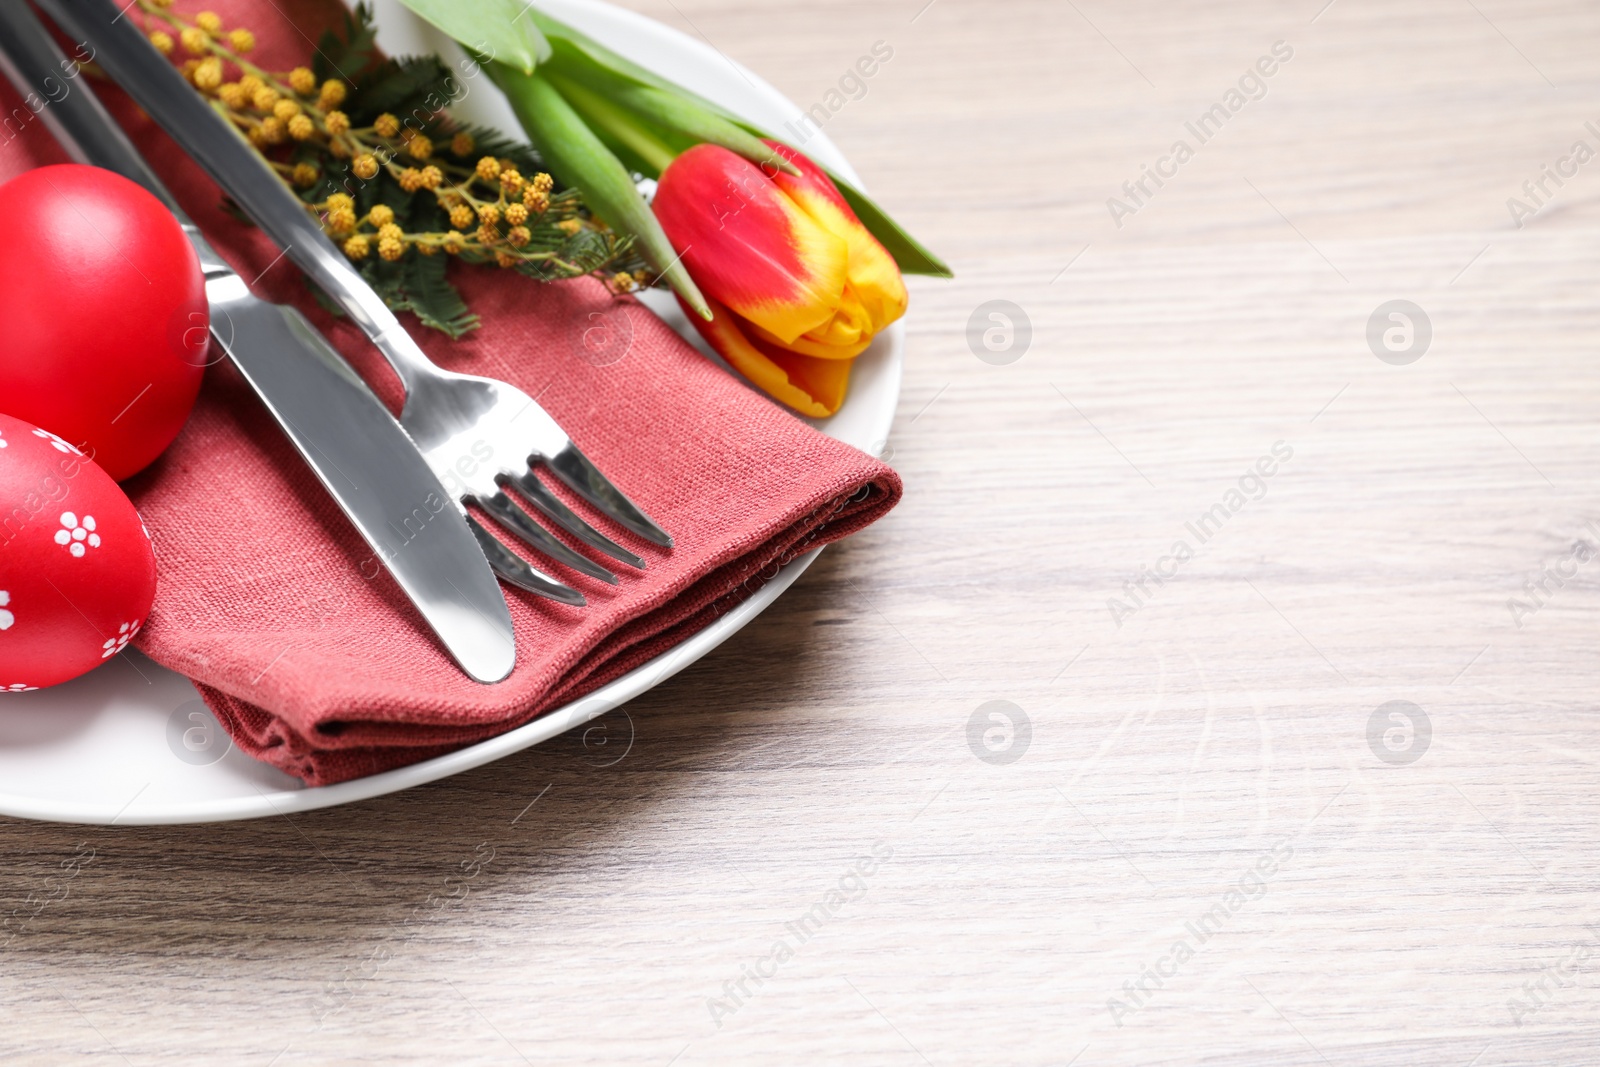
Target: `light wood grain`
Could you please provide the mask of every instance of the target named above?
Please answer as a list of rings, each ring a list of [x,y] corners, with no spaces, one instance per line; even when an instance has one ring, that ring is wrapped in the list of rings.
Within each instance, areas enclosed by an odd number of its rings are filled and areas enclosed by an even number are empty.
[[[1527,227],[1515,229],[1504,202],[1600,120],[1595,69],[1600,23],[1593,6],[1559,0],[1204,2],[638,0],[636,8],[714,44],[807,107],[879,39],[896,55],[827,126],[882,201],[957,268],[956,282],[915,281],[905,393],[891,448],[909,492],[891,518],[825,556],[776,606],[716,653],[611,718],[611,748],[569,737],[440,784],[345,809],[245,824],[183,829],[92,829],[1,823],[0,904],[20,908],[85,841],[95,856],[3,949],[0,1044],[7,1062],[451,1063],[808,1064],[1593,1064],[1600,960],[1600,726],[1595,718],[1600,561],[1590,561],[1518,627],[1506,604],[1599,518],[1600,160],[1579,171]],[[1105,203],[1280,39],[1295,51],[1255,100],[1119,230]],[[1294,457],[1119,627],[1106,604],[1280,440]],[[1409,367],[1380,363],[1364,339],[1372,310],[1394,297],[1416,301],[1432,319],[1432,348]],[[981,363],[964,339],[968,315],[991,298],[1015,301],[1033,322],[1032,348],[1007,367]],[[1032,741],[1019,762],[990,766],[968,747],[968,717],[988,700],[1012,700],[1031,718]],[[1382,763],[1368,745],[1369,716],[1389,700],[1413,701],[1432,721],[1432,746],[1409,766]],[[878,843],[892,854],[804,945],[786,931]],[[1292,851],[1204,945],[1186,932],[1273,848]],[[1197,949],[1136,1011],[1116,1018],[1107,1004],[1187,936]],[[709,1007],[786,936],[793,955],[719,1020]]]

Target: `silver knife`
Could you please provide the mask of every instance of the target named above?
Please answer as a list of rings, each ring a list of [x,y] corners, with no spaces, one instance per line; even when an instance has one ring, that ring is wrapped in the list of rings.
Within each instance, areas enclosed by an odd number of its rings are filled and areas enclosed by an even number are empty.
[[[312,470],[399,584],[456,663],[477,682],[494,683],[509,675],[515,664],[514,628],[502,591],[461,511],[400,425],[324,337],[296,309],[261,301],[207,242],[112,119],[23,0],[0,0],[0,69],[25,97],[32,96],[40,105],[39,115],[74,159],[119,173],[152,192],[176,215],[197,252],[206,281],[213,336],[258,395]]]

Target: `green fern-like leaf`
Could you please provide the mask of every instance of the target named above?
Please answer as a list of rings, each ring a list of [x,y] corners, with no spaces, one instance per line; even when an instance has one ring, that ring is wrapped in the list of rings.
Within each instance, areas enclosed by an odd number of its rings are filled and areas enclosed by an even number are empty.
[[[371,4],[362,0],[353,11],[345,11],[341,31],[327,30],[321,35],[312,67],[319,81],[331,78],[338,78],[353,82],[370,66],[376,54],[374,11]]]
[[[450,72],[436,56],[412,56],[385,60],[360,76],[355,83],[350,116],[357,125],[366,125],[385,112],[431,120],[434,114],[449,101],[447,82]]]
[[[448,262],[443,256],[421,257],[414,255],[392,264],[378,259],[367,260],[359,270],[392,310],[413,312],[424,326],[444,332],[453,339],[458,339],[478,326],[481,320],[469,309],[458,292],[446,277]]]
[[[631,239],[618,240],[614,235],[602,234],[592,230],[581,230],[551,249],[555,257],[548,260],[520,264],[517,269],[524,275],[545,282],[563,280],[603,271],[618,265],[619,258],[631,245]]]
[[[355,266],[393,312],[412,312],[422,325],[458,339],[481,324],[450,279],[455,270],[499,270],[497,253],[512,251],[519,261],[513,269],[529,279],[550,282],[603,273],[637,273],[645,268],[630,239],[586,224],[571,234],[561,227],[591,218],[578,191],[557,185],[551,192],[549,209],[527,219],[528,240],[514,249],[501,243],[485,248],[474,239],[454,257],[440,247],[442,236],[452,229],[449,214],[432,192],[407,193],[387,166],[366,181],[355,177],[349,156],[334,154],[322,140],[308,140],[265,152],[285,177],[297,163],[316,167],[316,181],[294,190],[309,207],[321,206],[335,193],[350,195],[358,219],[366,220],[375,205],[386,205],[407,237],[408,246],[399,260],[389,261],[377,256],[372,222],[360,224],[371,249]],[[356,127],[365,127],[386,111],[434,141],[433,162],[458,175],[468,173],[482,156],[511,161],[525,177],[547,171],[537,151],[492,129],[456,121],[445,109],[452,103],[452,71],[435,56],[382,59],[376,51],[372,7],[364,0],[344,16],[343,27],[324,34],[312,64],[319,79],[338,78],[351,85],[344,109]],[[458,132],[472,136],[473,150],[459,157],[450,150],[450,142]],[[344,314],[319,288],[311,286],[320,305],[337,316]],[[341,246],[349,238],[347,231],[329,235]],[[239,214],[229,200],[223,205]]]
[[[465,132],[473,138],[474,148],[465,162],[469,165],[477,159],[483,156],[512,160],[524,175],[529,175],[545,170],[545,166],[537,151],[525,142],[512,140],[493,128],[468,123],[452,122],[447,131],[451,134]]]

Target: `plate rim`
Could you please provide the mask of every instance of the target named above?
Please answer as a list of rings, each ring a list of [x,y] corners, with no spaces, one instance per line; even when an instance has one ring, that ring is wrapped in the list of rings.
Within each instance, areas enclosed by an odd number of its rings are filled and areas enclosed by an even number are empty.
[[[384,772],[330,785],[264,791],[256,787],[256,795],[138,806],[137,797],[116,811],[100,803],[87,804],[0,792],[0,815],[49,822],[89,825],[196,825],[294,814],[371,799],[434,782],[502,759],[612,711],[655,687],[702,658],[739,631],[784,593],[824,550],[818,547],[784,565],[770,581],[717,621],[655,657],[592,692],[513,729],[437,757]],[[698,55],[702,62],[729,64],[759,94],[798,110],[797,106],[759,75],[693,37],[648,17],[600,0],[559,0],[555,6],[583,9],[633,25],[636,31],[673,39],[676,47]],[[882,410],[869,413],[870,441],[887,441],[903,381],[905,325],[902,319],[885,331],[889,342],[887,384]],[[825,132],[819,131],[811,138],[841,165],[837,168],[859,184],[859,179]],[[805,420],[830,437],[828,419]]]

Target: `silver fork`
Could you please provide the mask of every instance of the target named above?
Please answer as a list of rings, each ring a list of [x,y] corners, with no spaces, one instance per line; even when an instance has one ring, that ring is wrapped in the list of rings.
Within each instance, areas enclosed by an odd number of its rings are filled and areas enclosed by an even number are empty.
[[[542,465],[590,505],[626,529],[658,545],[670,548],[673,539],[605,476],[531,396],[502,381],[447,371],[432,363],[377,294],[326,235],[300,202],[229,123],[194,91],[113,0],[42,0],[41,4],[65,31],[94,48],[99,65],[227,192],[242,210],[363,329],[397,374],[407,393],[400,422],[463,513],[471,502],[535,550],[576,571],[616,584],[616,575],[565,544],[534,518],[506,488],[583,544],[632,567],[643,568],[646,561],[603,534],[569,508],[541,482],[535,468]],[[506,583],[573,606],[587,603],[581,592],[540,571],[508,549],[468,513],[468,521],[493,569]]]
[[[645,568],[645,561],[588,524],[542,483],[534,467],[540,464],[592,506],[638,536],[669,548],[673,538],[627,497],[577,447],[559,425],[532,397],[503,381],[446,371],[431,362],[397,321],[389,329],[366,332],[400,378],[408,394],[400,421],[447,488],[458,491],[461,504],[473,503],[536,550],[580,572],[616,585],[616,575],[564,544],[535,520],[507,489],[584,544],[633,567]],[[583,594],[535,570],[469,516],[469,520],[495,572],[513,585],[566,603],[584,604]],[[393,320],[374,292],[362,282],[367,295]]]

